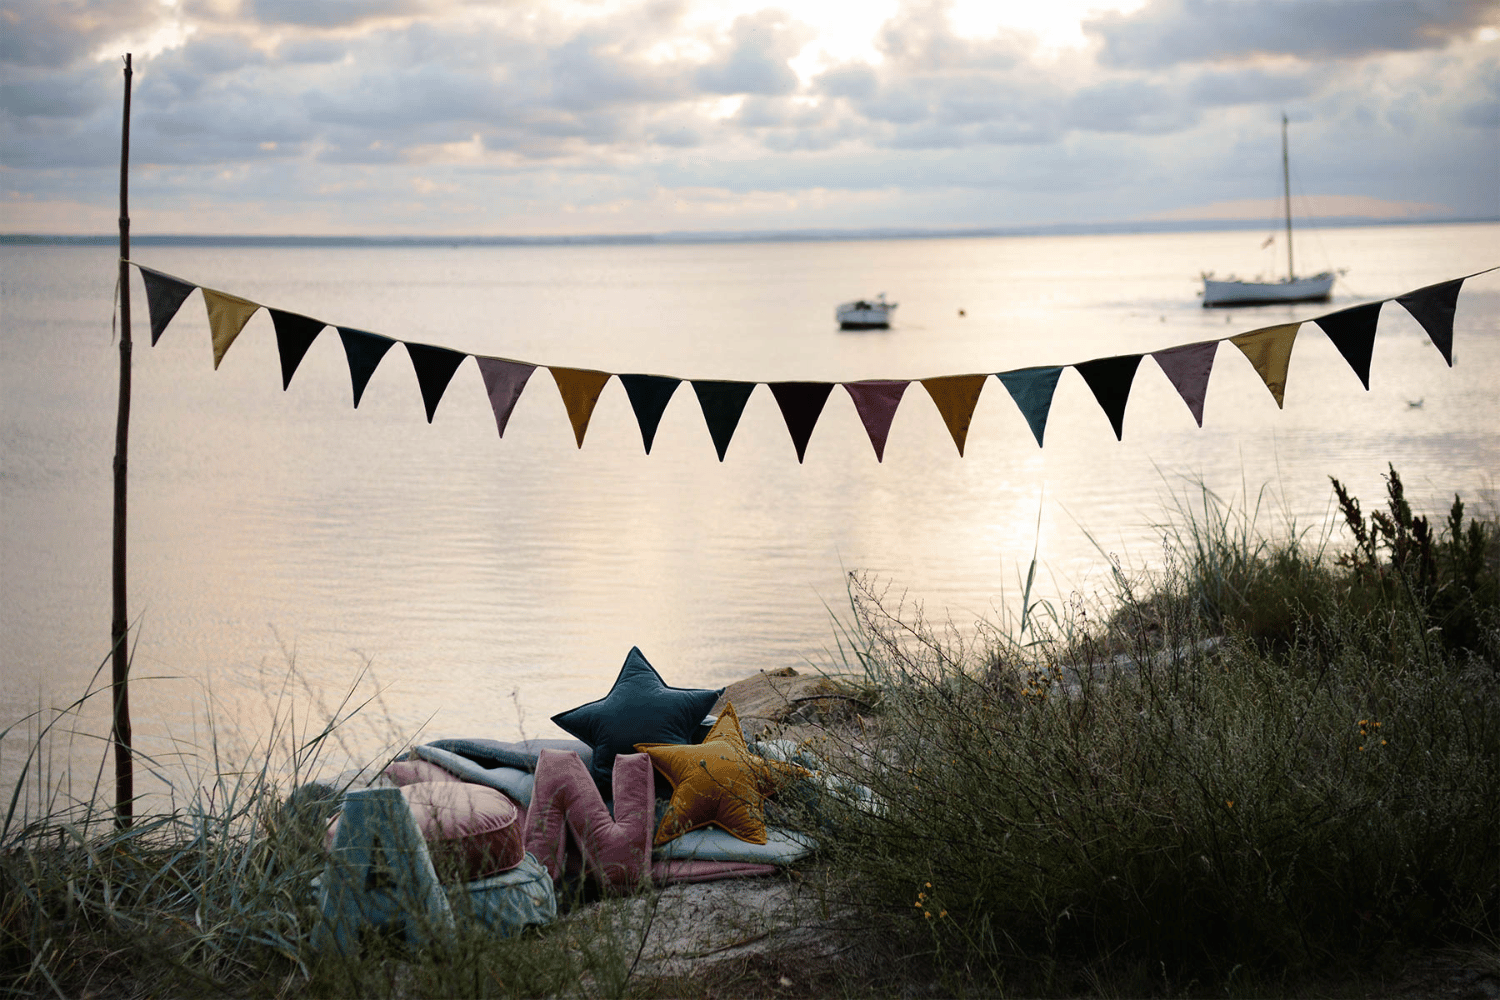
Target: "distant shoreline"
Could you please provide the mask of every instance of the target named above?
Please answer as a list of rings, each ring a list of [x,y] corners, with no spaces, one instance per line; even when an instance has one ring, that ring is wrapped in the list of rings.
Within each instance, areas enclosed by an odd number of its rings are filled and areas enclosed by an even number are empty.
[[[168,247],[317,248],[440,247],[460,248],[525,246],[668,245],[799,242],[836,242],[904,239],[948,239],[1090,235],[1134,235],[1269,229],[1279,227],[1277,220],[1212,220],[1204,221],[1154,221],[949,229],[894,228],[845,230],[736,231],[537,236],[367,236],[132,234],[133,246]],[[0,246],[32,246],[117,247],[119,235],[0,234]],[[1355,228],[1377,226],[1468,225],[1500,222],[1500,218],[1456,219],[1449,218],[1383,219],[1329,217],[1318,220],[1318,228]]]

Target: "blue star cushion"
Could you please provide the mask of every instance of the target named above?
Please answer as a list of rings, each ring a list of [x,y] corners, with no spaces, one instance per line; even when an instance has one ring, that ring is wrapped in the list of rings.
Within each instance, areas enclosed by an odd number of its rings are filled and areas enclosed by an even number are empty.
[[[724,689],[685,689],[668,686],[637,647],[632,647],[610,692],[603,698],[553,716],[552,721],[568,733],[595,748],[589,772],[608,798],[615,755],[634,753],[636,743],[661,743],[684,744],[702,742],[701,723],[711,710]]]

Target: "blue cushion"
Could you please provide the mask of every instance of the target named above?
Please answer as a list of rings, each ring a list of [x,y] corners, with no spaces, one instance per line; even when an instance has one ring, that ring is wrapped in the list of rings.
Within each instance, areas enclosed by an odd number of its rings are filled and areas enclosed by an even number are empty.
[[[637,743],[687,744],[702,741],[701,724],[724,689],[685,689],[668,686],[637,647],[632,647],[610,692],[603,698],[551,717],[556,725],[594,748],[589,770],[604,797],[608,798],[615,755],[634,753]]]
[[[421,745],[413,748],[412,754],[416,757],[442,767],[466,782],[484,785],[502,792],[524,806],[529,806],[534,782],[534,772],[512,767],[484,767],[463,756],[432,745]]]
[[[774,864],[789,864],[813,852],[819,845],[810,837],[784,828],[768,827],[766,832],[767,840],[765,844],[755,844],[744,841],[715,826],[709,826],[688,832],[653,850],[652,855],[655,860],[689,859]]]
[[[471,737],[467,738],[448,738],[429,741],[426,745],[439,748],[463,757],[486,768],[508,767],[534,771],[541,749],[571,750],[578,753],[587,766],[593,750],[587,744],[577,740],[551,739],[528,739],[517,741],[504,741]]]

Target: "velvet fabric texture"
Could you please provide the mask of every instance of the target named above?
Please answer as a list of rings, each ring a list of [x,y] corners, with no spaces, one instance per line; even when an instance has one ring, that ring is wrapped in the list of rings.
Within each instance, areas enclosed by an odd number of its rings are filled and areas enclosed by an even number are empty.
[[[733,704],[727,704],[702,745],[637,744],[637,749],[649,755],[653,764],[672,783],[673,793],[653,842],[661,846],[687,832],[712,824],[751,844],[765,844],[767,839],[763,800],[785,782],[809,775],[806,769],[753,756],[748,751]]]
[[[610,785],[615,755],[633,753],[637,743],[698,743],[699,725],[712,709],[723,689],[681,689],[667,685],[637,647],[632,647],[610,692],[603,698],[551,717],[555,725],[594,748],[589,769],[603,798],[611,798]]]
[[[480,785],[461,782],[428,781],[402,786],[400,791],[428,847],[434,868],[444,881],[468,881],[507,871],[520,863],[525,854],[519,808],[502,793]],[[340,820],[336,816],[327,830],[326,839],[331,848],[336,839]]]
[[[656,813],[651,761],[645,754],[623,754],[614,756],[612,782],[615,792],[613,816],[602,800],[591,775],[575,753],[543,749],[538,760],[531,804],[526,817],[525,848],[545,866],[555,882],[561,880],[566,870],[568,837],[581,849],[586,871],[604,888],[630,891],[651,876],[651,837]]]

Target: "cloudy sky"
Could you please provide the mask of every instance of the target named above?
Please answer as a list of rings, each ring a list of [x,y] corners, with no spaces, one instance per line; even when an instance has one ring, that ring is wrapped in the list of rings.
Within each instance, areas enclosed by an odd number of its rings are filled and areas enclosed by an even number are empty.
[[[1292,119],[1293,187],[1308,214],[1490,218],[1500,215],[1500,9],[1497,0],[362,0],[0,0],[0,232],[109,233],[115,229],[123,52],[134,53],[132,214],[135,233],[523,235],[874,227],[937,228],[1200,218],[1271,218],[1280,187],[1279,119]]]

